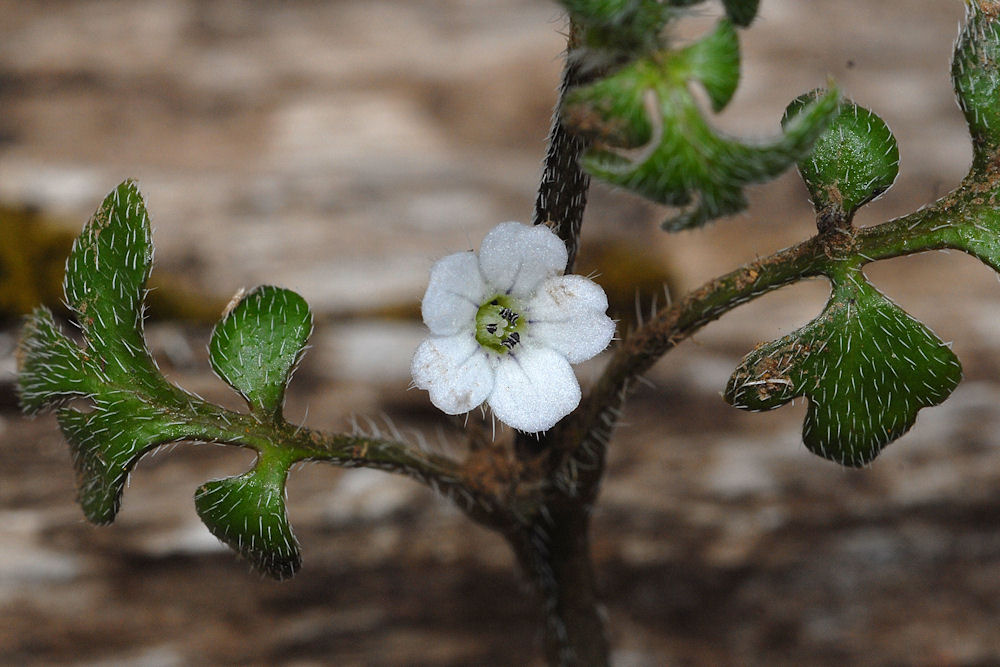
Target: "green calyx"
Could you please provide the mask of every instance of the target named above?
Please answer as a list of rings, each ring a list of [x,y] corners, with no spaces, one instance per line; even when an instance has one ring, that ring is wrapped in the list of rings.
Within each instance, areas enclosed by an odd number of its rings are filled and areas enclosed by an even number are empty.
[[[476,340],[483,347],[500,354],[505,354],[511,350],[519,344],[526,327],[526,319],[523,315],[523,310],[518,301],[507,295],[498,295],[481,305],[476,314]]]
[[[798,169],[806,185],[818,217],[820,231],[849,224],[858,208],[876,198],[890,188],[898,173],[899,153],[895,138],[886,124],[879,116],[847,99],[842,99],[831,122],[816,141],[810,153],[798,160]],[[809,104],[826,95],[826,91],[818,89],[798,97],[789,104],[782,119],[782,124],[785,128],[806,109]]]

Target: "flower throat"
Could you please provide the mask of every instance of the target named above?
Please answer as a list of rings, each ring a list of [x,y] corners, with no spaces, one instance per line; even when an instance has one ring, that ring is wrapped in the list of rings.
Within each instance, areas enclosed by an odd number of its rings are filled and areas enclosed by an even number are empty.
[[[506,295],[498,295],[480,306],[476,315],[476,340],[482,346],[500,354],[505,354],[521,343],[521,336],[524,332],[525,319],[520,312],[521,306],[516,300]]]

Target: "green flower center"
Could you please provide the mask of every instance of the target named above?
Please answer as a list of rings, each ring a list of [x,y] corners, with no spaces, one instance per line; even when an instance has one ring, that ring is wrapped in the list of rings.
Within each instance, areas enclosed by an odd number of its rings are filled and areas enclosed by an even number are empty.
[[[505,295],[497,295],[479,307],[476,317],[476,340],[482,346],[499,354],[505,354],[511,350],[519,344],[526,327],[526,319],[523,315],[521,305],[512,297]]]

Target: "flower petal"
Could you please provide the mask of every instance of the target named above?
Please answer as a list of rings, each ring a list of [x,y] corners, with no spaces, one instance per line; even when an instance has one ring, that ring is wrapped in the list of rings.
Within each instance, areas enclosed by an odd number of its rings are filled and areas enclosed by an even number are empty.
[[[460,414],[479,406],[490,394],[494,386],[494,371],[491,362],[471,333],[462,333],[454,336],[427,338],[416,350],[411,365],[411,375],[417,388],[428,390],[430,399],[433,404],[447,414]]]
[[[560,274],[565,270],[568,257],[566,247],[562,240],[546,227],[540,225],[532,226],[516,222],[505,222],[496,226],[484,238],[479,253],[479,264],[484,278],[489,285],[504,293],[519,297],[528,297],[544,279]]]
[[[571,367],[564,356],[553,350],[542,348],[519,348],[519,352],[506,354],[497,368],[495,384],[487,401],[497,418],[516,429],[527,432],[539,432],[550,428],[579,404],[581,396],[580,387]]]
[[[446,336],[455,334],[463,330],[473,331],[476,313],[482,302],[491,295],[487,294],[488,289],[482,279],[475,253],[468,251],[446,256],[434,264],[431,270],[429,283],[421,304],[421,309],[423,320],[433,334]]]
[[[567,275],[550,278],[543,282],[533,298],[527,305],[528,328],[526,333],[536,345],[551,348],[565,355],[569,363],[578,363],[596,356],[608,346],[615,332],[615,324],[606,314],[608,303],[604,290],[590,279],[577,275]]]

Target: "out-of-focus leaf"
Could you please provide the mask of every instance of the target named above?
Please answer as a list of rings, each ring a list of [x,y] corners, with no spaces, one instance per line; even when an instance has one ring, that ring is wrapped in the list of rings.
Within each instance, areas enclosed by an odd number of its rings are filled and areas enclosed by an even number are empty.
[[[594,148],[584,156],[584,166],[591,175],[660,203],[683,208],[680,214],[662,223],[665,229],[672,231],[700,226],[713,219],[745,209],[744,186],[773,179],[807,152],[837,108],[838,94],[835,89],[808,105],[786,125],[782,135],[765,143],[747,143],[724,136],[709,125],[688,86],[695,82],[704,85],[714,108],[720,109],[730,100],[739,76],[738,41],[732,23],[723,20],[710,35],[682,50],[660,52],[638,60],[605,79],[570,92],[564,105],[563,120],[569,127],[594,139]]]

